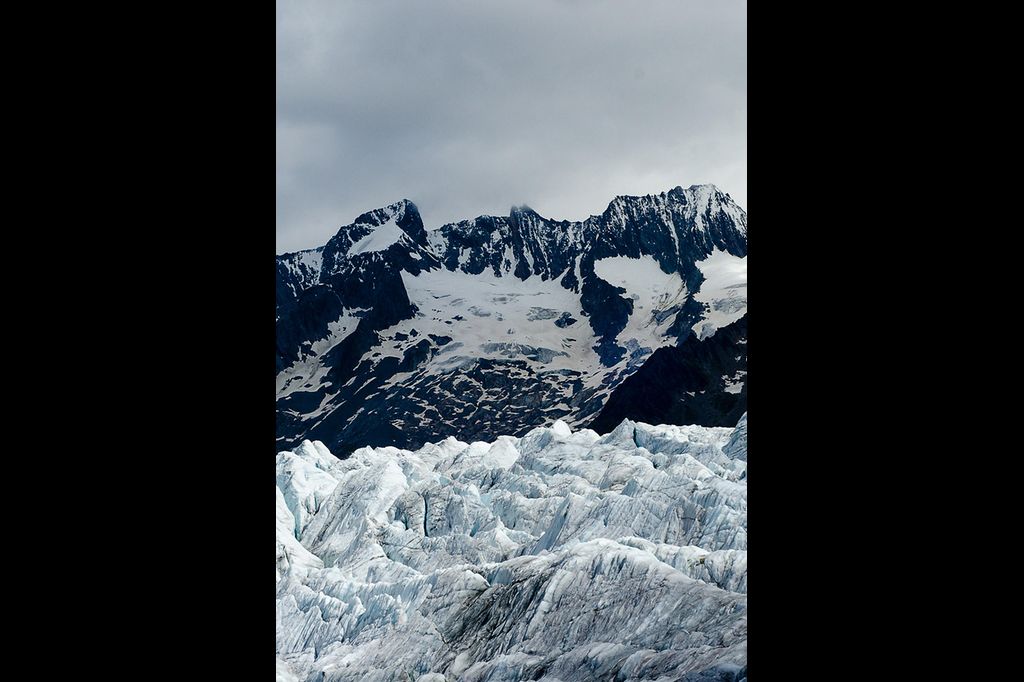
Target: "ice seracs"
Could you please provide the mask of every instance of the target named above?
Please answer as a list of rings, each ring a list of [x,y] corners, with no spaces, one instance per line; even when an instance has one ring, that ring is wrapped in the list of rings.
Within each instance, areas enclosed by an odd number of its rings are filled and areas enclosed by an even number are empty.
[[[449,438],[413,451],[391,448],[359,448],[346,460],[335,459],[322,444],[308,441],[292,451],[279,453],[277,464],[277,660],[279,679],[340,681],[351,680],[614,680],[742,679],[746,668],[746,452],[744,415],[740,428],[650,425],[626,420],[605,436],[558,421],[520,437],[468,443]]]

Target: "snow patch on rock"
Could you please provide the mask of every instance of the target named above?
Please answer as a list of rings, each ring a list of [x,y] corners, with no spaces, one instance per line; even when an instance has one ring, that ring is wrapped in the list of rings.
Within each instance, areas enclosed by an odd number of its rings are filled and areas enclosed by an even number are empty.
[[[695,262],[705,278],[699,289],[694,295],[694,299],[706,305],[706,317],[693,329],[701,339],[711,336],[719,329],[741,318],[747,312],[747,264],[746,257],[738,257],[717,249],[704,260]]]
[[[383,251],[399,241],[405,234],[396,222],[396,218],[392,217],[389,221],[379,226],[351,246],[348,251],[348,256]]]

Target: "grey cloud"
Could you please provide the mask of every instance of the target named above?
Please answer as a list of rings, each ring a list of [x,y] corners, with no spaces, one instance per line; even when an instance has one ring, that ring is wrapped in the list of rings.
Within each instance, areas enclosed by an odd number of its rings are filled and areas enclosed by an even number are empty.
[[[277,27],[277,251],[315,247],[362,212],[408,197],[418,205],[428,227],[483,214],[506,215],[511,205],[525,203],[547,217],[576,220],[602,211],[615,195],[660,192],[674,186],[710,182],[729,192],[746,209],[746,3],[681,1],[515,2],[278,0]]]

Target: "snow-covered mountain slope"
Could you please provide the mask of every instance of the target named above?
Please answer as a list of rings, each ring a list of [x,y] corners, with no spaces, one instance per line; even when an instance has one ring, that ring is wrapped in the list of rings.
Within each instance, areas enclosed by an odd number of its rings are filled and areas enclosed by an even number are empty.
[[[547,220],[527,207],[515,207],[507,217],[484,216],[427,231],[415,206],[406,200],[360,216],[321,248],[277,257],[277,370],[279,450],[318,438],[341,456],[361,445],[416,446],[451,434],[465,440],[492,439],[502,433],[519,434],[559,417],[576,426],[591,424],[625,381],[659,349],[686,345],[731,346],[697,374],[680,373],[672,402],[699,402],[695,422],[710,425],[730,425],[745,408],[745,350],[732,333],[714,341],[719,330],[741,325],[745,341],[746,214],[728,196],[709,184],[640,197],[617,197],[602,214],[580,222]]]
[[[277,457],[277,663],[279,680],[465,682],[536,680],[738,680],[746,678],[746,415],[739,427],[653,426],[626,420],[604,437],[585,429],[574,432],[561,420],[517,438],[502,436],[491,443],[447,439],[412,452],[393,448],[360,448],[344,461],[333,458],[323,443],[307,442]]]

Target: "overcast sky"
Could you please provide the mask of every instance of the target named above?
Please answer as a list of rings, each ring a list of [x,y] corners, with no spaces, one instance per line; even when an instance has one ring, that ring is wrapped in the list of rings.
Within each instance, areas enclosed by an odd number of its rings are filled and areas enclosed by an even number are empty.
[[[714,183],[746,209],[746,2],[698,0],[509,0],[501,2],[482,0],[277,0],[277,253],[318,246],[363,212],[406,198],[417,204],[428,228],[479,215],[506,215],[513,204],[526,204],[549,218],[579,220],[601,212],[615,195],[658,193],[679,185]]]

